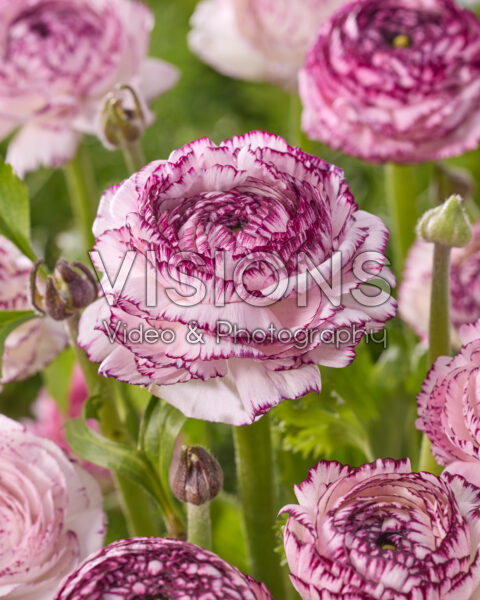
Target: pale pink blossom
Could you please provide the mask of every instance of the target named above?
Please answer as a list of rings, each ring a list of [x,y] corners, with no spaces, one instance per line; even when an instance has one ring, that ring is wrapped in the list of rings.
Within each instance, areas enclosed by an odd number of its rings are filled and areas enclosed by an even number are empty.
[[[0,140],[17,131],[8,148],[7,160],[20,176],[41,166],[53,167],[62,165],[74,156],[81,134],[85,133],[99,135],[100,111],[105,96],[118,84],[132,84],[141,94],[142,98],[148,101],[161,94],[174,84],[178,74],[172,66],[158,59],[146,58],[154,17],[146,5],[133,0],[5,0],[2,3],[2,54],[0,60]]]
[[[0,541],[0,598],[11,600],[51,600],[61,580],[73,570],[82,560],[103,545],[105,526],[100,489],[94,479],[80,467],[68,459],[62,450],[54,443],[28,432],[24,426],[0,415],[0,514],[1,518]]]
[[[478,597],[480,578],[479,525],[480,489],[468,483],[461,477],[446,474],[440,478],[427,472],[413,473],[408,460],[381,459],[354,469],[336,462],[323,461],[310,471],[306,480],[294,488],[298,503],[283,509],[289,516],[284,533],[284,542],[292,582],[303,600],[410,600],[414,599],[445,600],[472,600]]]
[[[182,600],[273,600],[265,586],[239,571],[211,552],[189,543],[173,539],[153,538],[135,538],[115,542],[91,556],[63,582],[54,600],[150,600],[157,599]]]
[[[355,347],[365,331],[379,330],[395,311],[395,301],[388,295],[366,299],[358,294],[379,289],[362,284],[379,276],[394,284],[384,253],[389,234],[381,219],[358,209],[341,170],[286,143],[282,138],[263,132],[253,132],[216,145],[204,137],[172,153],[167,161],[154,162],[103,196],[94,228],[97,241],[92,257],[98,270],[105,274],[102,282],[106,295],[87,308],[81,318],[79,342],[93,362],[100,363],[100,373],[136,385],[146,386],[190,417],[241,425],[253,422],[284,398],[294,399],[320,387],[319,365],[343,367],[353,361]],[[323,273],[329,283],[335,281],[330,298],[307,272]],[[167,332],[169,336],[152,341],[134,332],[139,329]],[[132,268],[124,280],[109,288],[124,261]],[[359,264],[366,266],[359,279]]]
[[[480,140],[480,20],[473,12],[463,9],[451,0],[362,0],[346,4],[321,28],[318,38],[309,50],[305,65],[299,76],[300,92],[304,108],[303,129],[313,139],[321,140],[331,147],[373,162],[414,163],[447,158],[476,148]]]
[[[480,486],[480,421],[478,416],[480,407],[479,373],[480,367],[480,321],[460,327],[460,339],[463,346],[459,354],[452,358],[444,356],[437,359],[427,377],[417,398],[418,410],[417,428],[424,432],[432,442],[432,451],[438,463],[447,467],[447,471],[463,475],[470,481]]]
[[[304,61],[307,50],[313,41],[320,25],[339,7],[345,4],[346,0],[203,0],[197,6],[191,21],[192,29],[189,35],[189,46],[204,61],[220,72],[235,78],[251,80],[266,80],[293,90],[297,89],[297,75]]]
[[[38,317],[24,323],[10,333],[5,342],[2,360],[2,373],[1,384],[25,379],[40,371],[50,362],[67,346],[68,340],[63,324],[56,322],[49,318]],[[8,240],[0,235],[0,310],[19,311],[32,310],[30,299],[30,271],[33,264]]]
[[[473,226],[473,236],[471,241],[465,248],[452,248],[450,276],[451,288],[451,305],[452,339],[455,346],[460,347],[460,341],[458,331],[461,325],[475,322],[480,316],[480,222]],[[411,248],[406,259],[402,282],[399,291],[399,315],[415,332],[425,345],[428,341],[428,334],[433,258],[433,250],[434,246],[421,240],[417,240]]]

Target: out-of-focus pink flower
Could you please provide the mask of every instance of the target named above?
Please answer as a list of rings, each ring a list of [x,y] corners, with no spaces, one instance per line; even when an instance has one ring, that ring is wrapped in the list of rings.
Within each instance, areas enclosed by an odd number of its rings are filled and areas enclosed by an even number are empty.
[[[34,418],[23,421],[27,429],[36,435],[49,439],[54,442],[63,449],[69,457],[78,460],[77,456],[72,452],[66,439],[64,427],[67,418],[71,419],[81,417],[83,406],[88,397],[88,392],[83,374],[80,368],[76,365],[73,372],[68,398],[68,410],[66,415],[63,414],[55,400],[49,396],[46,390],[42,390],[31,409]],[[93,475],[103,485],[109,485],[111,481],[110,472],[87,461],[80,461],[81,465]],[[93,429],[99,429],[96,421],[92,420],[89,424]]]
[[[373,298],[361,295],[375,288],[362,285],[379,275],[394,284],[384,253],[389,233],[380,219],[357,208],[341,170],[286,144],[282,138],[262,132],[254,132],[216,145],[204,137],[172,153],[168,161],[154,162],[103,196],[94,228],[97,256],[92,256],[99,271],[114,274],[122,263],[123,275],[109,291],[108,275],[102,280],[106,295],[88,307],[81,318],[79,342],[93,362],[101,362],[100,373],[133,384],[146,386],[189,416],[238,425],[251,423],[285,398],[295,399],[320,388],[319,364],[342,368],[354,359],[354,349],[365,330],[378,330],[394,314],[396,303],[387,295]],[[321,272],[332,287],[328,293],[318,284]]]
[[[303,600],[361,599],[392,600],[428,598],[432,600],[470,600],[477,597],[480,581],[480,560],[478,530],[478,515],[480,508],[480,490],[463,479],[446,474],[440,478],[429,473],[412,473],[409,460],[380,460],[355,469],[335,462],[321,462],[309,472],[308,478],[294,489],[299,505],[289,505],[282,510],[290,515],[284,533],[285,549],[293,583]]]
[[[105,526],[100,489],[92,477],[69,459],[56,444],[31,433],[18,423],[0,415],[0,513],[1,517],[0,544],[0,598],[11,600],[51,600],[61,580],[91,553],[97,551],[103,544]]]
[[[471,12],[460,7],[451,0],[363,0],[348,4],[337,12],[323,27],[316,42],[309,51],[304,68],[300,74],[300,92],[304,106],[303,128],[311,138],[321,140],[332,147],[373,162],[415,163],[458,155],[477,147],[480,137],[480,20]]]
[[[298,72],[302,65],[308,48],[314,40],[320,25],[340,6],[347,0],[203,0],[197,6],[191,21],[192,29],[189,35],[189,46],[203,60],[221,73],[237,78],[251,80],[266,80],[290,89],[296,89]]]
[[[42,165],[49,167],[62,165],[74,156],[81,133],[99,134],[100,111],[104,97],[118,84],[130,84],[137,88],[145,100],[151,100],[172,86],[177,78],[177,70],[160,60],[146,58],[154,16],[143,3],[129,0],[3,0],[2,5],[2,54],[0,60],[0,139],[20,128],[9,147],[7,157],[19,176]]]
[[[48,318],[35,318],[21,325],[7,336],[5,343],[2,361],[2,376],[0,384],[25,379],[40,371],[55,358],[57,354],[67,346],[68,340],[63,325]],[[22,255],[12,243],[0,235],[0,310],[31,310],[30,297],[30,271],[32,267],[31,261]]]
[[[426,345],[428,339],[428,326],[429,322],[433,256],[433,245],[418,239],[410,250],[405,263],[403,279],[399,291],[399,315],[415,332]],[[460,345],[458,330],[461,325],[475,322],[480,316],[480,223],[476,223],[473,228],[473,234],[472,241],[465,248],[452,248],[451,257],[451,308],[452,338],[456,346]]]
[[[184,600],[272,600],[271,596],[263,584],[258,583],[250,577],[245,575],[211,552],[192,544],[177,540],[158,538],[135,538],[116,542],[89,557],[84,563],[63,582],[54,600],[101,600],[109,598],[117,600],[145,600],[167,598],[176,598]]]
[[[441,357],[436,360],[423,385],[422,390],[417,399],[418,411],[417,428],[425,433],[432,442],[432,451],[438,463],[447,467],[448,472],[461,474],[480,488],[480,421],[478,415],[480,406],[479,372],[480,366],[480,320],[473,324],[460,327],[460,338],[463,346],[459,354],[454,357]]]

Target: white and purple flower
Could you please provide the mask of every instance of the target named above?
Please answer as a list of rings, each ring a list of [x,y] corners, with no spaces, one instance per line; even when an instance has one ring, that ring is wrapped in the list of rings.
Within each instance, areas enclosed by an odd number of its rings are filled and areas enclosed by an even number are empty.
[[[273,600],[265,586],[242,573],[211,552],[189,543],[177,540],[158,538],[135,538],[116,542],[89,557],[82,565],[65,580],[55,596],[54,600],[130,600],[176,599],[180,600]]]
[[[450,315],[452,326],[452,339],[455,346],[460,347],[460,342],[458,330],[462,325],[475,322],[480,316],[480,223],[476,223],[472,230],[472,240],[465,248],[452,248],[451,257],[450,279],[451,287],[451,310]],[[415,332],[425,345],[428,340],[428,327],[430,311],[430,302],[432,279],[433,255],[434,245],[418,239],[411,248],[406,259],[403,277],[399,291],[399,315]]]
[[[284,534],[285,549],[293,583],[303,600],[367,600],[408,600],[426,598],[433,600],[470,600],[478,596],[480,580],[479,524],[480,490],[460,477],[447,474],[440,478],[427,472],[412,473],[409,461],[380,460],[355,469],[336,462],[323,461],[310,471],[307,479],[294,489],[299,505],[289,505],[282,510],[289,515]]]
[[[438,463],[446,466],[446,471],[462,475],[469,481],[480,487],[480,421],[478,415],[480,407],[479,375],[480,363],[480,320],[473,324],[460,327],[460,338],[463,346],[459,354],[452,358],[442,356],[436,360],[423,385],[422,390],[417,399],[418,411],[417,428],[426,434],[432,444],[432,451]]]
[[[244,0],[203,0],[197,6],[191,21],[192,29],[189,35],[189,46],[204,61],[223,74],[240,79],[268,81],[296,91],[298,73],[304,61],[308,48],[314,40],[320,25],[340,6],[346,3],[345,0]]]
[[[321,140],[334,148],[373,162],[416,163],[459,155],[478,146],[480,139],[480,21],[474,13],[463,9],[451,0],[362,0],[349,4],[335,13],[323,27],[316,42],[309,51],[304,68],[300,74],[300,92],[304,108],[303,128],[311,138]]]
[[[132,84],[147,102],[172,87],[177,78],[177,72],[172,66],[157,59],[146,58],[153,21],[152,13],[144,4],[130,0],[3,0],[2,5],[2,54],[0,60],[0,140],[19,129],[9,146],[7,158],[19,175],[35,169],[41,165],[51,167],[62,165],[74,156],[81,134],[86,133],[99,135],[100,110],[105,96],[118,84]]]
[[[337,367],[348,365],[354,358],[354,349],[365,331],[378,330],[394,315],[396,304],[388,295],[378,296],[379,289],[365,284],[379,276],[394,284],[384,253],[389,233],[380,219],[357,208],[341,170],[288,144],[282,138],[262,132],[254,132],[216,145],[204,137],[172,153],[167,161],[154,162],[103,196],[93,230],[97,239],[93,261],[104,276],[102,284],[106,295],[88,307],[81,318],[79,342],[93,362],[100,362],[100,373],[133,384],[146,386],[190,417],[239,425],[253,422],[284,398],[297,399],[311,390],[321,390],[318,364]],[[317,283],[320,273],[331,286],[330,292]],[[149,338],[135,333],[140,330],[148,330]],[[341,328],[345,333],[340,340],[336,335]]]
[[[11,600],[51,600],[61,580],[80,564],[87,556],[102,547],[104,537],[105,526],[100,489],[92,477],[69,459],[57,445],[50,441],[34,435],[18,423],[0,415],[0,598]]]
[[[68,344],[67,335],[62,324],[54,321],[49,318],[35,318],[21,325],[9,334],[5,342],[2,360],[2,376],[0,383],[5,383],[25,379],[40,371],[58,355]],[[17,311],[31,310],[30,293],[30,272],[33,264],[6,238],[0,235],[0,310]]]

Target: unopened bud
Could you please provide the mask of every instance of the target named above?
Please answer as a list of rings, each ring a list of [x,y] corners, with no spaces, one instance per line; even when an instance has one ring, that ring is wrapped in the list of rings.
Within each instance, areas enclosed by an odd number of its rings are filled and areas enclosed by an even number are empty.
[[[451,247],[464,247],[471,241],[472,235],[472,227],[468,216],[463,205],[463,200],[459,195],[454,195],[449,198],[441,205],[426,212],[420,220],[417,226],[417,233],[421,239],[427,242],[439,244]]]
[[[120,148],[126,145],[138,141],[142,136],[146,126],[146,115],[147,109],[142,104],[138,96],[132,87],[125,85],[121,85],[107,96],[101,114],[101,127],[105,142],[109,145],[116,148]]]
[[[185,447],[183,445],[178,456],[174,456],[171,475],[171,485],[174,495],[181,501],[197,505],[201,505],[214,499],[220,491],[223,485],[223,472],[217,460],[207,451],[203,448],[199,446]]]
[[[67,319],[80,309],[85,307],[96,299],[98,292],[95,276],[83,264],[75,262],[70,264],[61,258],[56,264],[54,276],[49,274],[40,292],[37,280],[38,271],[42,261],[36,261],[31,273],[31,297],[32,305],[40,312],[58,321]]]

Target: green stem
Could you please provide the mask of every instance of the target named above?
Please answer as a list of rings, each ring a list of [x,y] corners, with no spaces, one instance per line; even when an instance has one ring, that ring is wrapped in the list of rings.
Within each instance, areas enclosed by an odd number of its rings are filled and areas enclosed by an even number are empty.
[[[196,504],[187,503],[188,529],[188,541],[211,551],[212,543],[212,534],[210,510],[210,501],[197,506]]]
[[[415,230],[418,217],[417,203],[418,191],[416,179],[416,169],[414,165],[406,165],[386,164],[385,171],[387,204],[390,216],[390,227],[392,235],[391,241],[393,253],[393,266],[397,276],[401,276],[407,252],[415,239]]]
[[[298,93],[292,93],[290,97],[289,106],[289,142],[292,146],[296,146],[300,147],[302,144],[301,117],[302,111],[302,105]]]
[[[98,367],[90,362],[84,351],[77,345],[79,314],[77,313],[65,321],[70,343],[77,361],[83,372],[89,395],[101,395],[104,400],[98,414],[98,422],[102,435],[114,441],[126,443],[130,441],[118,414],[113,381],[98,375]],[[116,485],[120,493],[121,501],[129,533],[132,537],[141,536],[157,536],[161,534],[158,519],[154,512],[150,499],[135,483],[121,476],[114,474]]]
[[[129,173],[132,174],[137,172],[141,170],[146,164],[146,160],[143,151],[139,142],[133,142],[122,146],[122,150],[125,162]]]
[[[75,158],[65,166],[64,171],[71,202],[72,210],[75,221],[80,229],[83,239],[82,255],[93,247],[94,241],[94,237],[92,231],[92,226],[94,218],[94,208],[92,203],[92,199],[95,194],[91,170],[87,157],[82,148],[80,148]]]
[[[248,549],[250,556],[252,575],[257,579],[264,582],[275,598],[279,600],[284,597],[283,575],[280,566],[279,556],[275,553],[276,539],[274,528],[277,512],[274,488],[274,464],[269,415],[265,415],[257,422],[249,426],[234,428],[234,435],[236,454],[237,474],[246,529]]]
[[[450,259],[451,247],[439,244],[434,244],[434,251],[429,329],[429,364],[432,365],[439,356],[448,356],[451,350],[450,343]],[[419,466],[420,470],[424,470],[439,473],[439,468],[431,453],[431,445],[429,439],[424,434],[422,441]]]

